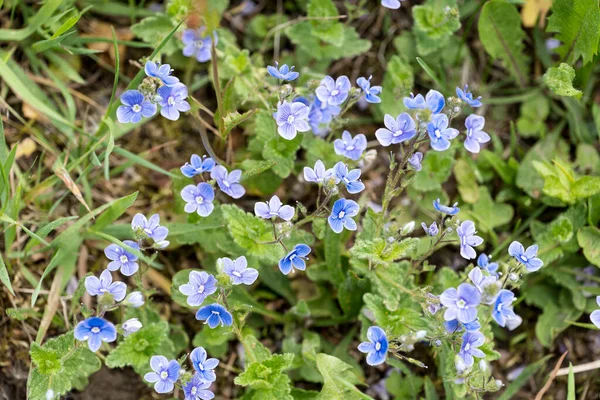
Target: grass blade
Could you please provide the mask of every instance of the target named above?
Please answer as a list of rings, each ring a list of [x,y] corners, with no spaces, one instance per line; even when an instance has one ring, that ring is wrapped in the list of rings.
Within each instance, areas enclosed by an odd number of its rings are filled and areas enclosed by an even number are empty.
[[[8,276],[8,271],[3,259],[1,252],[0,254],[0,280],[7,288],[12,295],[15,296],[14,290],[13,290],[9,275]]]

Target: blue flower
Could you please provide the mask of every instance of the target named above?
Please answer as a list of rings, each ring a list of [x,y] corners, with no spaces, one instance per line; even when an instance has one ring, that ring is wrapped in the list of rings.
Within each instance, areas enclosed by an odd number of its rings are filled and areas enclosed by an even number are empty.
[[[285,81],[293,81],[299,77],[299,73],[294,71],[293,71],[294,67],[293,65],[290,69],[287,64],[283,64],[280,68],[277,61],[275,63],[275,67],[271,66],[267,66],[268,73],[272,76],[278,79]]]
[[[214,303],[203,307],[198,310],[196,314],[196,319],[205,321],[205,322],[210,328],[214,328],[220,324],[224,326],[231,326],[233,322],[232,315],[222,306],[216,303]]]
[[[185,400],[212,400],[215,396],[212,391],[208,390],[212,383],[213,382],[202,380],[199,374],[194,374],[190,381],[186,383],[183,387],[185,398]]]
[[[447,288],[440,296],[440,302],[447,308],[444,315],[445,321],[450,321],[457,318],[461,323],[468,323],[473,321],[477,316],[477,307],[480,303],[480,292],[472,285],[465,283],[461,283],[456,290],[456,288]]]
[[[283,274],[287,275],[295,269],[302,270],[306,270],[306,265],[305,260],[307,260],[307,256],[311,253],[311,248],[305,244],[298,244],[285,256],[279,260],[279,269]]]
[[[404,0],[382,0],[381,3],[382,6],[391,9],[399,9],[401,6],[401,1],[406,1]]]
[[[323,103],[316,97],[310,106],[308,121],[314,134],[318,136],[325,136],[329,131],[330,124],[334,117],[340,114],[341,110],[340,106]]]
[[[462,340],[461,348],[458,354],[462,359],[465,363],[467,367],[471,367],[474,362],[474,357],[480,358],[484,358],[485,356],[484,352],[478,348],[485,343],[485,338],[483,334],[479,332],[467,332],[463,335]]]
[[[219,187],[222,191],[231,197],[235,199],[242,197],[245,193],[245,189],[239,184],[242,174],[242,170],[234,170],[228,173],[226,168],[222,166],[218,165],[213,168],[211,172],[211,178],[216,180]]]
[[[190,105],[186,100],[188,96],[188,88],[183,84],[179,83],[172,86],[163,86],[158,89],[157,93],[160,98],[159,103],[161,107],[161,115],[170,120],[178,120],[180,116],[180,112],[186,112],[190,110]]]
[[[409,165],[417,171],[421,171],[422,167],[421,163],[423,158],[423,154],[420,152],[415,152],[409,159],[408,161]]]
[[[506,289],[502,289],[498,294],[493,308],[492,315],[493,319],[501,326],[505,328],[507,320],[513,319],[516,315],[513,310],[512,303],[516,300],[514,293]]]
[[[96,352],[100,347],[103,341],[109,343],[115,341],[117,337],[117,332],[115,326],[111,323],[99,317],[91,317],[77,324],[74,331],[74,338],[80,341],[87,341],[89,349],[93,352]]]
[[[478,267],[474,267],[469,273],[468,276],[478,290],[483,294],[487,286],[494,284],[498,279],[494,276],[483,274],[482,270]],[[481,300],[486,304],[489,302]]]
[[[334,149],[336,154],[344,156],[353,160],[358,160],[361,156],[367,146],[367,141],[365,135],[361,134],[356,135],[354,139],[348,131],[344,131],[342,134],[342,139],[336,139],[334,142]]]
[[[391,115],[387,114],[384,117],[384,124],[387,128],[379,128],[375,134],[379,142],[382,146],[386,147],[392,144],[398,144],[413,138],[416,134],[416,124],[412,117],[407,113],[403,112],[394,119]]]
[[[432,148],[437,151],[442,151],[447,150],[450,146],[450,140],[455,138],[458,135],[459,131],[453,128],[448,128],[449,123],[448,118],[445,114],[439,114],[433,116],[431,120],[427,125],[427,129]]]
[[[144,68],[146,75],[150,77],[154,77],[159,79],[167,86],[173,86],[179,82],[178,77],[170,76],[173,70],[171,69],[169,64],[164,64],[160,65],[152,61],[147,61]]]
[[[88,293],[92,296],[102,296],[108,293],[118,302],[124,299],[126,293],[127,285],[122,282],[112,282],[112,276],[109,270],[104,270],[98,278],[94,276],[88,276],[85,280],[85,286]]]
[[[188,185],[181,190],[181,198],[187,203],[184,208],[185,213],[190,213],[197,212],[197,214],[203,217],[209,216],[212,212],[214,208],[213,202],[214,198],[214,192],[213,188],[209,183],[202,182],[197,185]]]
[[[126,276],[132,276],[140,268],[137,262],[138,258],[137,256],[127,251],[123,248],[115,244],[111,244],[105,248],[104,252],[107,258],[112,261],[107,266],[108,270],[115,271],[120,269],[122,274]],[[138,243],[130,240],[124,240],[123,243],[136,250],[140,249]]]
[[[439,232],[439,230],[436,222],[435,221],[428,227],[424,222],[420,224],[424,230],[427,234],[428,235],[432,237],[437,236]]]
[[[123,336],[126,337],[133,333],[134,333],[140,330],[143,326],[141,322],[139,322],[138,318],[131,318],[122,323],[121,327],[123,330]]]
[[[359,343],[358,350],[368,355],[366,360],[369,365],[374,366],[381,364],[387,359],[388,341],[384,330],[377,326],[372,326],[368,328],[367,334],[368,342]]]
[[[217,288],[217,281],[214,276],[203,271],[191,271],[189,277],[189,282],[180,286],[179,287],[179,291],[183,294],[187,296],[187,304],[191,306],[200,306],[208,296],[216,292]]]
[[[215,165],[214,159],[204,156],[201,158],[197,154],[193,154],[189,163],[187,161],[180,169],[184,176],[191,178],[192,177],[203,173],[212,171],[212,170]]]
[[[322,79],[320,86],[316,90],[316,96],[322,103],[322,108],[324,108],[328,105],[338,106],[344,103],[348,96],[351,88],[351,83],[347,76],[339,76],[335,82],[332,77],[328,76]]]
[[[473,99],[473,97],[472,93],[468,91],[468,86],[466,83],[464,86],[464,91],[462,90],[458,87],[456,87],[456,93],[459,98],[470,106],[474,108],[480,107],[483,103],[480,101],[482,97],[480,95],[477,99]]]
[[[380,103],[381,99],[377,96],[382,92],[382,86],[370,86],[370,82],[372,77],[370,75],[368,79],[361,77],[357,79],[357,85],[361,88],[365,95],[365,100],[370,103]]]
[[[159,242],[165,240],[167,236],[169,231],[167,227],[160,226],[160,217],[157,213],[152,215],[149,220],[141,213],[137,213],[132,220],[131,226],[134,232],[143,232],[147,237],[152,238],[155,242]]]
[[[447,332],[452,334],[456,332],[459,332],[463,330],[470,332],[478,331],[481,327],[478,318],[468,323],[460,323],[457,319],[453,319],[455,320],[446,321],[442,324]]]
[[[218,366],[219,360],[215,358],[207,358],[207,354],[206,350],[202,347],[197,347],[191,352],[190,356],[190,360],[195,370],[202,380],[208,381],[212,382],[216,380],[216,375],[213,370]]]
[[[440,204],[440,200],[439,198],[435,200],[434,199],[433,205],[436,210],[440,212],[445,213],[449,215],[453,215],[457,214],[460,210],[461,209],[457,207],[457,202],[452,206],[447,206]]]
[[[491,139],[489,135],[486,132],[482,131],[485,123],[485,118],[479,115],[471,114],[466,118],[465,125],[467,129],[466,134],[467,138],[465,139],[464,146],[467,150],[473,153],[479,153],[480,149],[480,144],[489,142]]]
[[[590,319],[593,324],[598,328],[600,329],[600,310],[594,310],[590,315]],[[600,306],[600,296],[596,296],[596,301],[598,306]]]
[[[223,267],[223,272],[228,276],[229,276],[233,285],[237,285],[241,284],[250,285],[254,283],[258,277],[259,273],[256,269],[247,267],[247,261],[245,256],[239,256],[236,260],[232,260],[226,257],[221,259]]]
[[[344,228],[353,231],[357,229],[357,223],[351,218],[358,214],[359,210],[359,205],[355,201],[342,198],[335,202],[332,208],[331,214],[328,218],[328,222],[332,230],[336,233],[341,233]]]
[[[534,272],[538,270],[543,266],[543,261],[537,257],[538,247],[539,246],[535,245],[529,246],[526,251],[523,245],[517,241],[513,241],[510,245],[508,251],[509,255],[515,258],[519,263],[524,264],[528,272]]]
[[[439,92],[434,90],[430,90],[427,94],[425,98],[420,94],[414,96],[412,92],[410,95],[412,97],[405,97],[403,101],[404,105],[409,109],[428,109],[432,111],[432,113],[437,114],[444,108],[445,104],[445,99],[443,95]]]
[[[290,221],[293,217],[295,213],[294,208],[288,205],[283,205],[278,196],[274,195],[268,202],[257,202],[254,207],[255,215],[265,219],[270,219],[274,217],[278,217],[286,221]]]
[[[145,99],[142,93],[137,90],[128,90],[122,94],[120,98],[122,105],[119,106],[117,110],[117,118],[120,123],[137,123],[144,117],[148,118],[154,115],[157,110],[157,105]]]
[[[182,36],[182,41],[184,45],[183,55],[187,57],[195,57],[200,62],[205,62],[211,60],[211,53],[212,41],[210,36],[203,37],[201,36],[205,28],[202,28],[197,30],[189,29],[185,30]],[[215,44],[217,43],[218,37],[216,32],[214,32]]]
[[[360,169],[354,169],[350,171],[348,170],[348,166],[344,163],[340,161],[334,166],[333,171],[333,175],[335,179],[337,184],[341,182],[346,186],[347,191],[351,194],[355,194],[360,192],[365,189],[365,185],[361,182],[360,177],[361,173]]]
[[[313,169],[309,167],[304,167],[304,179],[308,182],[314,182],[319,184],[323,184],[332,177],[334,173],[332,168],[326,170],[324,164],[321,160],[317,160]]]
[[[483,269],[484,269],[490,273],[490,275],[497,275],[497,271],[499,266],[498,263],[489,263],[490,257],[483,253],[481,253],[477,260],[477,265]]]
[[[144,378],[147,382],[154,383],[154,388],[157,393],[169,393],[174,389],[174,385],[179,378],[180,366],[176,360],[169,361],[165,356],[152,356],[150,360],[150,367],[155,372],[149,372],[144,375]]]
[[[126,306],[128,306],[136,308],[141,307],[145,302],[144,298],[141,292],[137,291],[133,291],[135,292],[132,292],[128,295],[127,296],[122,304]]]
[[[288,103],[290,102],[284,102],[278,106],[278,110],[275,114],[275,118],[279,135],[288,140],[291,140],[296,137],[297,132],[305,132],[311,129],[308,123],[308,117],[310,109],[305,104],[298,102]]]
[[[477,233],[473,221],[468,220],[461,223],[461,224],[457,229],[457,233],[459,237],[460,241],[460,253],[462,257],[468,260],[476,258],[476,253],[472,246],[478,246],[483,243],[483,239],[481,237],[474,235]]]

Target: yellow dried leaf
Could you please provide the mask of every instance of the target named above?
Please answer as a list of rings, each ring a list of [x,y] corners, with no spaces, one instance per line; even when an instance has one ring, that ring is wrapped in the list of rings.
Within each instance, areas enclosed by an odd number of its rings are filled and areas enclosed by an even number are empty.
[[[524,27],[534,27],[539,17],[539,23],[540,27],[544,27],[545,23],[546,15],[551,7],[552,3],[552,0],[525,0],[525,3],[521,11],[521,15]]]
[[[36,143],[30,138],[26,138],[21,142],[19,143],[16,151],[15,158],[18,159],[22,157],[29,157],[32,153],[36,151],[37,147]]]

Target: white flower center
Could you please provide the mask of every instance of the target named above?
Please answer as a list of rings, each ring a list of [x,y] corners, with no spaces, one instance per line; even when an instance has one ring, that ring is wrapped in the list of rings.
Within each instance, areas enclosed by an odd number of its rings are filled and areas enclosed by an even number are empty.
[[[212,311],[212,314],[219,315],[220,315],[220,312],[216,311]]]
[[[192,387],[191,392],[192,395],[195,395],[197,392],[197,387],[193,386],[195,387]]]
[[[291,254],[289,260],[290,258],[290,261],[296,258],[296,254]]]
[[[346,149],[347,151],[351,151],[355,149],[355,146],[351,145],[349,146],[347,146]]]
[[[163,371],[162,373],[161,371],[160,377],[162,380],[166,380],[168,376],[168,372],[167,371]]]
[[[228,188],[230,187],[230,183],[228,181],[224,180],[222,181],[224,185]]]
[[[397,130],[393,132],[393,136],[396,137],[397,137],[403,134],[403,131],[401,130]]]
[[[520,257],[523,262],[527,262],[528,260],[528,258],[523,255],[520,255]]]
[[[142,108],[141,105],[137,104],[136,104],[132,106],[132,110],[137,113],[139,113],[140,112]]]
[[[466,351],[468,352],[471,346],[468,342],[465,346],[465,351]]]
[[[205,289],[204,285],[200,285],[197,291],[197,292],[201,294],[203,293]]]
[[[472,136],[473,130],[474,129],[469,128],[471,129],[467,129],[467,136],[470,137]]]
[[[108,290],[106,288],[102,288],[98,291],[101,293],[106,293]]]
[[[144,230],[143,228],[144,232],[148,234],[148,235],[152,234],[152,230],[148,228],[144,228]]]
[[[345,214],[345,213],[344,211],[340,211],[339,215],[338,213],[338,218],[340,219],[344,218]]]
[[[204,41],[202,40],[197,40],[194,44],[197,49],[198,47],[198,49],[203,47],[204,45]]]
[[[441,133],[439,129],[436,129],[434,132],[434,133],[437,139],[438,137],[438,140],[441,136]]]
[[[466,302],[462,299],[458,299],[460,300],[457,300],[456,304],[458,308],[463,309],[465,308],[466,304]]]
[[[467,241],[465,240],[467,240],[466,236],[463,236],[462,239],[462,243],[463,245],[467,245]]]
[[[381,343],[379,342],[378,341],[375,345],[376,352],[377,350],[378,352],[381,348]]]
[[[204,371],[204,367],[202,363],[199,362],[198,364],[198,368],[202,371]]]
[[[100,333],[100,328],[96,327],[93,327],[91,330],[92,333],[97,334],[99,331]]]
[[[241,273],[237,271],[233,271],[232,274],[237,277],[239,278],[243,275]]]
[[[173,106],[175,104],[175,100],[173,96],[169,96],[168,100],[167,101],[168,105]]]
[[[339,90],[335,89],[331,92],[331,96],[335,96],[339,94]]]
[[[202,204],[204,201],[203,197],[201,196],[196,196],[195,198],[195,202],[198,204]]]
[[[287,122],[290,124],[294,123],[295,119],[296,118],[292,115],[290,115],[289,117],[288,115]]]
[[[127,263],[129,261],[127,256],[126,255],[122,255],[121,257],[120,255],[119,261],[122,263]]]

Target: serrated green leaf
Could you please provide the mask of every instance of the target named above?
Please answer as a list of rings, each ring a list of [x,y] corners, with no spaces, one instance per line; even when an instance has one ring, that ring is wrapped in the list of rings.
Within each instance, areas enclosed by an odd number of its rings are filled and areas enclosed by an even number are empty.
[[[546,86],[556,94],[560,96],[581,98],[583,93],[573,87],[573,81],[576,75],[574,69],[569,65],[565,63],[561,63],[558,67],[552,67],[544,74],[543,79]]]
[[[385,73],[382,85],[383,89],[380,97],[382,101],[379,104],[379,108],[383,114],[389,114],[395,117],[402,112],[406,110],[402,101],[403,97],[408,96],[413,89],[414,85],[414,75],[412,66],[406,61],[398,55],[394,55],[390,59],[387,64]]]
[[[578,231],[577,235],[577,239],[579,244],[583,250],[583,252],[587,260],[598,267],[600,267],[600,230],[594,227],[584,227]]]
[[[323,378],[324,383],[321,391],[317,397],[318,400],[363,400],[367,399],[372,400],[372,398],[359,391],[355,386],[359,381],[351,366],[337,358],[320,352],[316,357],[316,365]]]
[[[452,34],[460,28],[460,23],[458,10],[455,0],[430,0],[425,4],[412,7],[414,23],[413,31],[415,35],[417,43],[417,49],[420,55],[425,56],[431,54],[447,45]]]

